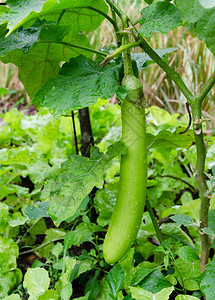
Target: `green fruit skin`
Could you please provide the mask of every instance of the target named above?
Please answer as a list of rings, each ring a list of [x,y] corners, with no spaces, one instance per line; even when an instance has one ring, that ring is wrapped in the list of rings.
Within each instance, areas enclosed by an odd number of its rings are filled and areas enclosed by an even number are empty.
[[[103,245],[103,250],[105,261],[110,264],[117,262],[125,255],[132,245],[137,235],[142,219],[145,203],[147,171],[147,156],[146,139],[145,116],[145,111],[141,97],[143,96],[142,87],[139,81],[136,77],[133,76],[123,80],[123,84],[127,86],[127,97],[122,105],[122,140],[126,147],[127,151],[126,155],[121,155],[120,176],[120,186],[111,221]]]

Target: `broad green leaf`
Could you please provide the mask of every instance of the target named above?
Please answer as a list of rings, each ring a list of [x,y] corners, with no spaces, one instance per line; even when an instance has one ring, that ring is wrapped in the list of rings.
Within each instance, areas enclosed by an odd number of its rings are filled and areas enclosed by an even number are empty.
[[[66,233],[64,240],[64,247],[65,251],[69,249],[70,247],[74,245],[79,247],[83,242],[91,240],[91,236],[92,234],[91,230],[87,227],[85,223],[81,223],[73,230]]]
[[[48,290],[50,282],[50,279],[48,273],[45,269],[39,268],[32,268],[34,269],[28,268],[24,278],[23,286],[27,289],[27,293],[30,295],[29,300],[35,300],[47,290]]]
[[[28,168],[29,176],[32,182],[36,184],[44,181],[44,179],[48,178],[54,171],[54,167],[50,167],[49,163],[45,161],[35,159],[35,160],[31,162],[30,166],[28,166]]]
[[[47,202],[37,202],[33,204],[35,205],[29,206],[27,207],[25,211],[26,215],[31,219],[36,219],[44,217],[48,217],[47,212],[49,204],[48,200]]]
[[[148,241],[147,237],[143,238],[143,237],[141,238],[138,233],[138,237],[136,241],[137,243],[135,246],[135,250],[140,253],[142,257],[146,260],[151,256],[153,252],[156,248],[156,246],[152,244],[152,243]],[[152,224],[151,224],[147,226],[143,232],[142,230],[142,234],[145,235],[147,232],[149,236],[150,236],[155,234],[154,229]],[[150,234],[148,233],[149,231],[150,233]],[[147,230],[148,228],[148,232]],[[153,230],[153,234],[152,232]]]
[[[13,294],[9,296],[7,296],[2,300],[21,300],[20,296],[17,294]]]
[[[42,244],[40,245],[42,245],[41,249],[36,250],[36,253],[38,256],[47,258],[49,257],[53,247],[54,247],[54,241],[58,239],[62,241],[65,235],[65,232],[61,230],[53,228],[50,228],[45,231],[46,236]],[[44,235],[44,231],[43,229],[43,233]]]
[[[160,227],[162,231],[163,234],[173,238],[191,246],[194,247],[194,245],[192,240],[177,224],[171,223],[172,224],[168,223],[170,224],[162,224]]]
[[[175,260],[175,267],[176,265],[175,271],[175,275],[180,284],[184,286],[185,289],[189,290],[194,291],[199,289],[197,282],[195,280],[201,273],[200,264],[199,260],[191,261],[191,262],[183,260],[180,257]]]
[[[30,163],[31,158],[30,153],[31,148],[27,146],[25,147],[20,147],[8,149],[4,148],[5,149],[0,149],[0,161],[1,165],[11,165],[15,164],[25,166],[27,167]]]
[[[3,97],[1,96],[5,94],[8,93],[8,89],[4,88],[1,87],[0,90],[0,97]]]
[[[185,19],[186,20],[188,21],[188,23],[195,23],[201,16],[204,12],[204,10],[202,6],[201,5],[199,0],[193,0],[187,1],[179,0],[175,0],[174,2],[177,7],[183,12]],[[186,21],[185,22],[187,23]]]
[[[205,275],[200,284],[200,288],[203,293],[205,294],[207,300],[208,299],[213,299],[215,294],[215,284],[214,286],[215,278],[215,262],[213,261],[209,263],[205,266],[206,270]]]
[[[16,226],[25,224],[28,219],[29,218],[24,217],[20,212],[17,212],[13,213],[9,221],[9,225],[12,227],[16,227]]]
[[[153,269],[141,268],[139,268],[134,275],[131,282],[131,286],[135,286],[139,284],[143,279],[144,281],[144,278],[148,276],[148,275],[154,271]]]
[[[15,50],[22,50],[23,53],[26,54],[34,43],[37,42],[38,38],[41,28],[40,26],[36,27],[37,26],[25,29],[21,27],[19,28],[8,37],[5,37],[1,39],[0,48],[0,57],[2,58],[7,55],[7,53],[12,51]]]
[[[69,217],[66,221],[67,223],[71,223],[74,220],[79,216],[82,215],[83,211],[87,208],[87,205],[89,201],[90,200],[88,196],[86,197],[85,197],[74,214],[73,216]]]
[[[9,9],[6,5],[1,5],[0,8],[0,17],[2,13],[6,13],[10,10]]]
[[[11,239],[5,238],[1,236],[0,237],[0,269],[1,273],[5,273],[10,271],[16,268],[16,258],[18,257],[19,249],[18,245]]]
[[[205,0],[199,0],[200,4],[205,8],[211,8],[215,6],[215,0],[209,0],[211,1]]]
[[[130,287],[129,289],[133,298],[135,299],[142,300],[168,300],[170,296],[174,289],[173,285],[172,287],[165,288],[160,291],[161,292],[155,293],[155,294],[143,289],[144,288],[138,287]]]
[[[1,17],[1,22],[8,21],[8,27],[11,31],[24,24],[28,24],[38,18],[43,19],[54,22],[58,22],[62,25],[72,25],[74,32],[87,31],[91,31],[97,28],[105,17],[92,10],[85,8],[89,6],[94,7],[100,10],[106,12],[108,10],[107,6],[103,0],[61,0],[57,1],[49,0],[26,0],[21,0],[17,2],[16,0],[7,0],[7,3],[10,8],[9,14],[3,14]]]
[[[7,26],[12,30],[13,29],[24,23],[25,18],[31,13],[31,15],[35,14],[40,11],[43,5],[46,1],[47,0],[39,0],[41,1],[35,0],[26,0],[28,1],[22,0],[17,2],[16,0],[7,0],[7,4],[10,8],[9,12],[7,14],[3,14],[1,17],[1,22],[8,22]],[[48,1],[51,2],[50,0]]]
[[[207,46],[212,53],[215,54],[215,43],[214,39],[215,25],[214,21],[215,17],[215,7],[214,2],[208,1],[209,7],[204,5],[205,2],[197,0],[184,1],[182,0],[175,0],[174,2],[177,7],[183,12],[184,16],[184,24],[188,27],[191,32],[192,33],[196,34],[199,39],[205,41]]]
[[[155,294],[159,292],[163,289],[171,286],[171,284],[166,279],[160,270],[155,270],[144,278],[139,284],[139,286],[148,291]]]
[[[191,131],[183,135],[180,135],[179,132],[171,132],[166,130],[162,130],[155,136],[151,134],[147,133],[147,138],[148,148],[163,148],[161,147],[170,148],[187,148],[192,145],[193,139],[193,135],[191,132]]]
[[[195,28],[194,31],[198,38],[206,43],[207,46],[210,51],[215,55],[215,43],[214,39],[215,27],[214,21],[215,17],[215,7],[211,9],[211,11],[206,10],[204,14],[201,17],[196,23],[194,27]]]
[[[131,53],[131,56],[136,62],[139,70],[143,69],[149,65],[150,64],[155,62],[145,53]],[[154,50],[160,57],[165,58],[165,55],[169,53],[171,53],[177,50],[177,48],[171,47],[173,48],[159,49],[154,49]]]
[[[174,28],[178,26],[182,25],[182,21],[183,15],[181,11],[172,4],[167,1],[160,2],[156,2],[145,8],[141,11],[142,16],[139,22],[141,25],[139,32],[143,35],[147,37],[150,37],[154,32],[161,33],[166,33],[170,31]]]
[[[70,282],[71,282],[77,278],[82,274],[94,268],[94,266],[92,264],[92,260],[89,256],[89,259],[84,260],[79,263],[80,262],[77,262],[70,276]]]
[[[60,294],[62,300],[70,300],[73,292],[73,290],[71,282],[69,282],[61,289]]]
[[[114,204],[116,199],[115,195],[107,190],[102,189],[97,191],[95,196],[94,199],[95,208],[97,212],[99,215],[97,219],[97,223],[102,226],[107,226],[105,225],[109,224],[113,210]]]
[[[116,297],[118,293],[121,288],[125,278],[125,274],[122,268],[119,263],[118,263],[113,266],[113,267],[109,272],[107,278],[107,280],[111,289],[113,295]]]
[[[209,212],[208,220],[209,218],[208,222],[208,226],[214,231],[215,231],[215,210],[214,209],[210,209]]]
[[[82,200],[90,193],[94,186],[101,188],[103,185],[103,174],[108,167],[111,159],[123,153],[124,149],[123,143],[119,142],[108,147],[106,154],[100,153],[97,148],[93,148],[90,158],[78,156],[71,156],[67,161],[62,164],[61,169],[58,173],[58,175],[49,179],[42,193],[41,197],[45,200],[51,200],[48,213],[52,218],[54,222],[58,225],[64,220],[73,215],[79,206]]]
[[[57,76],[50,80],[38,91],[33,100],[33,103],[42,107],[49,107],[55,116],[60,116],[65,112],[86,107],[95,103],[100,98],[111,98],[117,91],[121,87],[120,82],[122,78],[122,64],[116,64],[106,66],[102,68],[100,67],[98,62],[95,62],[83,56],[79,56],[79,57],[71,59],[69,63],[65,63]]]
[[[48,290],[44,292],[45,293],[41,295],[36,299],[39,300],[49,300],[47,299],[52,300],[58,300],[59,298],[59,293],[58,295],[57,291],[53,290]]]
[[[181,214],[178,215],[176,215],[169,218],[176,222],[176,224],[180,225],[179,226],[183,225],[185,226],[192,225],[194,222],[191,217]]]
[[[160,127],[162,128],[161,124],[162,125],[168,124],[169,126],[172,125],[174,126],[174,130],[176,126],[180,124],[178,118],[179,118],[179,114],[178,113],[170,114],[167,110],[159,108],[160,107],[154,106],[150,106],[147,110],[151,113],[146,116],[148,121],[154,125],[152,126]],[[161,131],[159,127],[159,131]],[[156,131],[157,133],[157,130]]]
[[[106,278],[103,277],[103,278],[100,283],[99,286],[99,292],[97,296],[97,300],[110,300],[111,290],[109,285],[106,279]]]
[[[5,13],[1,21],[9,21],[8,25],[11,30],[15,30],[19,26],[25,24],[25,29],[18,28],[12,35],[2,39],[2,50],[0,54],[1,60],[5,63],[11,62],[18,66],[19,70],[19,78],[23,83],[30,97],[33,97],[38,90],[46,83],[48,79],[58,74],[59,66],[61,61],[67,61],[72,57],[83,54],[92,58],[92,53],[76,48],[61,43],[60,42],[90,47],[89,42],[85,35],[79,33],[82,32],[88,32],[93,30],[98,27],[104,18],[101,14],[85,7],[95,7],[103,12],[107,11],[107,6],[103,0],[89,0],[85,1],[81,0],[63,0],[54,2],[51,0],[46,1],[24,0],[17,1],[13,0],[9,0],[8,4],[11,8],[7,16]],[[46,22],[52,23],[42,26]],[[34,46],[29,49],[32,44]],[[41,30],[38,30],[38,25]]]
[[[182,259],[186,262],[191,262],[195,261],[199,259],[199,256],[198,256],[196,251],[192,248],[188,246],[183,246],[179,248],[175,253]]]
[[[52,253],[57,259],[59,257],[63,250],[63,246],[61,242],[60,244],[59,242],[53,247],[52,252]]]
[[[131,283],[133,275],[134,275],[134,264],[133,260],[134,254],[134,248],[131,248],[124,256],[119,262],[120,265],[125,274],[125,277],[123,285],[124,289],[127,289]]]
[[[76,263],[76,259],[72,258],[68,256],[66,256],[65,258],[64,256],[63,262],[65,269],[64,274],[63,272],[55,286],[57,291],[60,293],[62,288],[64,288],[69,282],[71,273],[74,268]],[[68,286],[65,291],[65,293],[69,292],[70,289],[69,286]]]
[[[9,209],[8,205],[7,205],[4,203],[0,202],[0,233],[4,233],[6,228],[8,225],[10,217],[9,214]]]
[[[193,296],[187,295],[177,295],[175,299],[176,300],[197,300],[200,299]]]
[[[208,227],[204,227],[202,230],[204,233],[214,238],[215,237],[215,233],[214,232],[211,228]]]
[[[23,50],[25,50],[29,47],[30,42],[26,45],[26,36],[22,35],[22,31],[20,34],[23,40],[24,41],[20,41],[19,45],[22,49],[16,49],[10,51],[10,48],[6,55],[0,55],[0,59],[5,63],[14,63],[18,67],[19,71],[19,77],[23,84],[30,97],[33,97],[38,90],[52,77],[58,74],[60,62],[63,61],[68,61],[71,57],[75,57],[80,54],[84,54],[91,57],[92,55],[83,50],[76,48],[72,48],[58,42],[59,38],[56,34],[56,43],[49,41],[45,42],[44,40],[37,42],[31,47],[27,53],[24,53]],[[82,34],[74,36],[74,35],[65,37],[62,41],[82,46],[90,47],[88,39]],[[2,54],[8,50],[3,50]],[[29,38],[31,42],[31,34]],[[27,47],[23,49],[23,47],[23,45]],[[10,39],[10,36],[5,39]],[[56,27],[56,33],[57,31],[57,25]],[[5,41],[5,47],[7,44]],[[35,32],[36,37],[37,32]]]
[[[87,295],[88,293],[88,295],[87,299],[92,300],[97,299],[97,295],[99,291],[99,287],[97,278],[98,278],[99,273],[98,269],[94,274],[94,276],[86,283],[84,291],[85,295]]]
[[[6,296],[7,296],[9,292],[16,289],[21,282],[22,280],[22,271],[16,268],[8,272],[0,272],[0,297],[1,299]],[[1,267],[1,263],[0,261],[0,265]],[[17,300],[17,297],[16,298]]]

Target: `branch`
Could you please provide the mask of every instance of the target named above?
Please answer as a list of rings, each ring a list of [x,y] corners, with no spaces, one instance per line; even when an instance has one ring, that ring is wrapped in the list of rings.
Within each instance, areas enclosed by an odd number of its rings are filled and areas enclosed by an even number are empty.
[[[71,114],[73,127],[74,139],[74,143],[76,151],[76,155],[79,155],[78,143],[77,138],[76,129],[75,122],[74,111],[72,110]]]
[[[165,178],[170,178],[181,181],[182,182],[186,184],[190,187],[192,191],[195,191],[196,190],[193,185],[192,185],[183,179],[175,176],[169,175],[159,175],[159,177],[163,178],[167,177]]]
[[[202,104],[203,101],[206,96],[212,88],[214,86],[215,82],[215,70],[214,72],[210,77],[206,83],[201,90],[199,94],[196,98],[196,101],[200,104]]]
[[[208,195],[208,188],[206,180],[204,171],[205,165],[206,152],[203,137],[202,127],[201,112],[201,103],[196,101],[195,101],[191,107],[192,109],[192,114],[194,126],[194,134],[197,153],[196,162],[196,172],[195,176],[200,194],[201,201],[199,217],[200,221],[200,229],[203,229],[204,227],[208,227],[208,216],[210,201],[210,195]],[[209,255],[211,246],[210,241],[208,235],[201,231],[200,235],[201,245],[202,250],[200,257],[201,271],[203,272],[205,270],[205,266],[208,262]]]
[[[100,64],[101,68],[102,67],[108,64],[112,59],[120,54],[124,51],[130,49],[130,48],[139,46],[139,42],[134,42],[132,43],[126,44],[122,46],[121,46],[118,48],[104,59]]]
[[[155,216],[154,212],[149,201],[150,200],[146,200],[146,206],[148,211],[154,227],[156,234],[161,245],[161,243],[162,243],[164,239],[162,235],[161,231],[159,227],[156,219]]]
[[[113,9],[120,18],[121,20],[125,14],[114,2],[113,0],[105,0],[110,7],[112,11]]]
[[[156,63],[167,73],[168,77],[172,79],[184,95],[186,97],[187,101],[191,106],[192,102],[193,104],[194,98],[192,94],[180,76],[176,71],[163,61],[161,57],[155,52],[145,40],[144,38],[138,35],[135,39],[140,42],[140,46]]]
[[[87,51],[103,56],[106,56],[107,54],[107,52],[103,51],[96,50],[85,46],[83,46],[72,44],[66,42],[50,41],[40,41],[37,43],[51,43],[64,45],[68,47],[81,49]]]

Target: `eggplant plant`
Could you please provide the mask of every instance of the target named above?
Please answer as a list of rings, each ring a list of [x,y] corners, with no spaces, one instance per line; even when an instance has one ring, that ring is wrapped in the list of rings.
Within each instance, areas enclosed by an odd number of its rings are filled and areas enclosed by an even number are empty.
[[[0,58],[3,63],[13,63],[18,67],[19,77],[32,101],[38,107],[48,107],[56,118],[75,110],[86,108],[96,103],[99,98],[106,99],[116,96],[121,107],[122,125],[122,141],[110,146],[105,154],[99,152],[97,148],[91,148],[90,157],[74,156],[62,164],[61,172],[48,180],[41,194],[41,199],[50,201],[48,214],[57,225],[74,215],[81,203],[94,187],[103,188],[103,176],[112,158],[120,155],[120,185],[116,202],[111,221],[103,244],[104,258],[110,265],[122,259],[132,246],[137,235],[141,223],[145,205],[147,180],[147,142],[145,112],[146,103],[142,85],[138,77],[137,63],[131,58],[132,48],[139,47],[141,54],[160,66],[183,94],[186,100],[188,110],[191,110],[191,116],[196,148],[196,166],[193,172],[198,185],[201,202],[199,217],[199,229],[201,241],[201,270],[204,271],[209,259],[211,241],[207,233],[208,223],[208,214],[213,187],[208,185],[204,171],[206,152],[202,125],[205,120],[202,115],[202,102],[215,84],[215,71],[195,95],[187,86],[176,70],[169,65],[149,44],[146,39],[154,33],[164,34],[183,24],[200,39],[204,41],[211,52],[215,54],[214,25],[215,5],[208,6],[206,2],[197,0],[189,1],[145,1],[150,4],[142,8],[140,17],[136,20],[131,20],[113,0],[63,0],[21,1],[8,0],[5,5],[0,5]],[[104,19],[110,22],[115,33],[116,47],[115,51],[99,50],[90,47],[89,34],[98,28]],[[163,238],[149,204],[147,206],[153,220],[158,239],[161,244]]]

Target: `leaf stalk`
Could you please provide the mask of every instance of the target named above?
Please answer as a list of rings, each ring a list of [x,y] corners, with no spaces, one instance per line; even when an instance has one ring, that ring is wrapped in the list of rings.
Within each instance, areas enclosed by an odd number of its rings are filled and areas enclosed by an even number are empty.
[[[139,46],[139,42],[134,42],[132,43],[126,44],[121,46],[118,48],[104,59],[100,64],[101,68],[102,67],[108,64],[113,58],[118,56],[120,54],[126,50],[130,49],[130,48]]]
[[[203,87],[200,92],[198,96],[196,97],[196,101],[201,105],[204,99],[209,92],[211,90],[215,83],[215,70]]]
[[[106,56],[107,54],[107,52],[103,51],[96,50],[85,46],[83,46],[72,44],[66,42],[60,41],[47,41],[43,40],[38,42],[39,43],[48,43],[52,44],[51,43],[64,45],[71,48],[76,48],[90,52],[103,56]]]
[[[200,222],[200,230],[204,228],[204,227],[208,227],[208,215],[210,202],[210,198],[208,194],[208,188],[204,172],[205,165],[206,151],[203,136],[202,127],[202,123],[201,102],[196,100],[191,107],[192,111],[192,115],[194,127],[194,134],[197,154],[196,159],[196,171],[195,176],[200,194],[201,201],[200,208],[199,216]],[[209,255],[211,244],[209,240],[209,236],[202,231],[200,233],[200,237],[202,249],[200,257],[201,271],[204,272],[205,266],[208,262]]]

